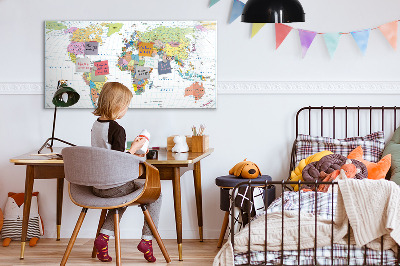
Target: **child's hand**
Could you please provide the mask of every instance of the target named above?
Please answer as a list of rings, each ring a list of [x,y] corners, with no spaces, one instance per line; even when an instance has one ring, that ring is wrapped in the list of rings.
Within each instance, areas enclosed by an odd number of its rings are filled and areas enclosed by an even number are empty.
[[[135,154],[136,152],[137,151],[144,145],[147,140],[144,138],[142,138],[136,137],[134,141],[132,142],[131,147],[129,150],[129,151],[131,154]]]
[[[148,148],[145,154],[135,154],[137,153],[133,154],[139,157],[144,157],[148,154],[149,150]]]

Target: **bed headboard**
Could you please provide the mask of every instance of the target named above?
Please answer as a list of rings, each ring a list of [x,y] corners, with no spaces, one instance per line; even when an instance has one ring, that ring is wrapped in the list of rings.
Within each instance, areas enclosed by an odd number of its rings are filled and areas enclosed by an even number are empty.
[[[299,110],[296,115],[296,138],[299,133],[312,135],[327,136],[327,130],[324,135],[324,128],[326,131],[328,123],[331,125],[332,138],[337,138],[360,136],[360,130],[363,126],[368,128],[370,134],[375,130],[381,130],[387,133],[391,133],[397,126],[397,113],[400,109],[400,108],[395,106],[391,107],[375,107],[371,106],[367,107],[348,107],[350,106],[338,107],[335,106],[327,107],[322,106],[318,107],[307,106],[309,107],[304,107]],[[385,125],[390,120],[393,126],[390,132],[385,131]],[[349,135],[348,133],[350,128],[357,129],[357,135]],[[301,131],[302,123],[306,123],[308,131],[309,132]],[[337,128],[341,129],[344,133],[344,135],[336,136]],[[319,132],[311,132],[314,126],[319,124]],[[315,116],[317,113],[320,119],[312,122],[312,120]],[[373,127],[379,124],[380,128]],[[309,119],[305,119],[305,114]],[[370,118],[367,120],[364,118]]]
[[[327,107],[321,106],[318,107],[312,106],[300,108],[296,115],[296,137],[300,134],[306,134],[316,136],[322,136],[336,138],[344,138],[348,137],[361,136],[377,131],[383,131],[386,140],[390,138],[392,134],[399,124],[397,120],[399,116],[397,114],[400,108],[395,106],[389,107],[384,106],[378,107],[372,106],[366,107],[356,106],[331,106]],[[290,172],[296,167],[295,162],[295,144],[294,142],[291,157]]]

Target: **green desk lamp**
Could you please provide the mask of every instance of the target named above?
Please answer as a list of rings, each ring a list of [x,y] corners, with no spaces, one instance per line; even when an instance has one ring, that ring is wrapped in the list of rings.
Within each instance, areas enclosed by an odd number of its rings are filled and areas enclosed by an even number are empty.
[[[66,141],[54,137],[56,117],[57,107],[68,107],[73,105],[79,101],[80,95],[72,88],[67,86],[66,81],[67,80],[59,80],[58,83],[57,90],[54,95],[53,98],[52,102],[55,106],[54,112],[53,125],[52,134],[51,138],[48,138],[39,150],[38,153],[39,155],[43,149],[43,148],[48,147],[53,153],[53,141],[56,140],[69,145],[71,146],[75,146],[75,145]],[[50,145],[49,141],[51,141]]]

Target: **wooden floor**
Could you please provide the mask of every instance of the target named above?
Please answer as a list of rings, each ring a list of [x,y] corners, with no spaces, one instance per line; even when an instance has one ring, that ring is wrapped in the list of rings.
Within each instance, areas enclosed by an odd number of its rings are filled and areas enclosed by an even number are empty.
[[[217,240],[204,240],[204,242],[199,242],[199,240],[183,240],[183,261],[178,261],[178,252],[176,240],[163,240],[172,261],[169,265],[166,263],[156,242],[154,240],[153,247],[157,260],[155,264],[150,264],[143,258],[143,254],[136,249],[136,247],[140,240],[121,240],[122,254],[122,265],[167,265],[171,266],[176,265],[212,265],[213,259],[219,250],[216,248],[217,244]],[[4,266],[13,265],[59,265],[68,243],[69,239],[63,239],[59,242],[54,239],[40,239],[36,247],[26,247],[24,260],[19,260],[20,248],[20,242],[12,241],[9,247],[4,247],[0,246],[0,265]],[[93,240],[89,239],[77,239],[68,260],[67,265],[115,265],[114,259],[114,244],[112,238],[110,242],[109,253],[113,258],[113,262],[109,263],[100,262],[99,260],[91,258],[91,253],[93,245]]]

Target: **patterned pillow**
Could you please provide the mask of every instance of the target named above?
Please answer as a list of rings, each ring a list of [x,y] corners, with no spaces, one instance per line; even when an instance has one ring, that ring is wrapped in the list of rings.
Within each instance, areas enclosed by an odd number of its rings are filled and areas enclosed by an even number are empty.
[[[295,160],[296,166],[303,159],[320,151],[327,150],[337,154],[340,154],[347,157],[348,154],[358,146],[361,146],[364,152],[364,159],[371,162],[377,162],[380,160],[384,147],[384,135],[383,131],[378,131],[362,137],[354,137],[342,139],[335,139],[327,137],[322,137],[299,134],[296,140],[295,149]]]

